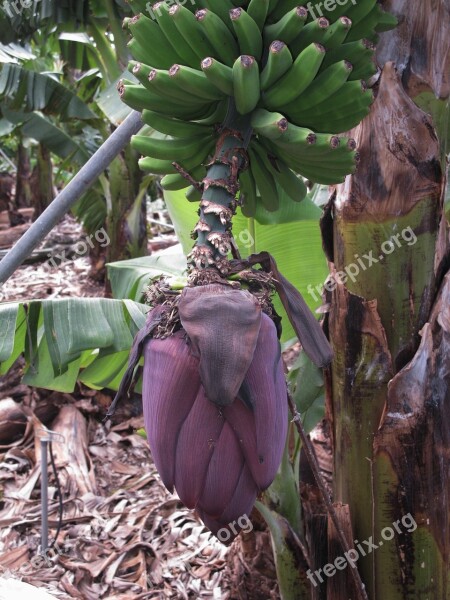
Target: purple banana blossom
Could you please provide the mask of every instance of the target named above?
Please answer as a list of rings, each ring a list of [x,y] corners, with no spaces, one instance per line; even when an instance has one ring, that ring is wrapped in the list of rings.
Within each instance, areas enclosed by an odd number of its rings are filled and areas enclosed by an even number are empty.
[[[171,492],[175,489],[184,505],[196,510],[209,529],[215,534],[226,528],[227,535],[218,537],[222,541],[231,542],[240,529],[229,525],[250,514],[257,495],[271,484],[280,464],[285,444],[288,421],[285,378],[276,327],[270,317],[263,313],[255,297],[248,292],[217,284],[184,289],[178,305],[182,328],[165,339],[149,338],[144,347],[143,405],[146,430],[155,464],[166,487]]]

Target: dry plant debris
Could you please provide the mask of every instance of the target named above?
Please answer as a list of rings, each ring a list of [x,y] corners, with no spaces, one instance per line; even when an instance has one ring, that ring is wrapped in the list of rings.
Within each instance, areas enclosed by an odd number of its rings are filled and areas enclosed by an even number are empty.
[[[0,517],[0,565],[4,576],[15,577],[38,587],[42,586],[57,597],[90,600],[105,598],[112,600],[189,598],[229,599],[230,575],[226,567],[227,549],[206,530],[193,514],[182,506],[177,497],[169,495],[161,483],[151,460],[147,442],[134,431],[142,425],[142,418],[134,418],[108,429],[90,415],[87,420],[75,403],[63,405],[51,428],[64,436],[64,443],[54,443],[53,447],[64,499],[63,525],[54,548],[48,552],[48,564],[37,562],[40,540],[40,449],[38,434],[41,423],[28,407],[24,407],[29,419],[19,445],[14,442],[0,451],[0,479],[2,490]],[[49,524],[54,534],[58,518],[55,480],[50,473],[49,506]]]

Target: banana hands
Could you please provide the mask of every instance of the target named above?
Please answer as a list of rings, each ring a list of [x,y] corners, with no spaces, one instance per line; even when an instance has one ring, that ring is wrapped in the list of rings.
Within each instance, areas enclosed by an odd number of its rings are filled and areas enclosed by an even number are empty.
[[[166,175],[162,183],[168,189],[180,189],[189,185],[174,162],[193,180],[200,181],[204,176],[206,166],[221,132],[230,98],[242,116],[252,121],[253,133],[249,146],[249,167],[240,177],[242,209],[246,215],[254,214],[259,204],[269,211],[277,210],[280,190],[294,201],[301,201],[306,195],[305,179],[324,184],[339,182],[356,169],[358,157],[353,140],[335,135],[355,127],[369,112],[373,94],[367,83],[377,71],[374,52],[378,33],[396,26],[395,18],[382,10],[376,0],[351,0],[315,14],[308,5],[299,6],[297,0],[198,0],[194,3],[158,2],[152,6],[141,0],[128,0],[137,15],[125,22],[132,36],[128,46],[136,61],[129,64],[137,82],[120,81],[119,88],[121,99],[134,109],[143,111],[143,122],[162,135],[159,139],[136,135],[132,145],[142,153],[141,167],[154,173]],[[188,190],[189,200],[198,199],[198,187],[194,186]]]

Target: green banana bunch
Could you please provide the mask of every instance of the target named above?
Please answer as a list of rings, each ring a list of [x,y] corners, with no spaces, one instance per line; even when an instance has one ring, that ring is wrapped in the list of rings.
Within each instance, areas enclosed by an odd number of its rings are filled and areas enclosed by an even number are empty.
[[[249,216],[254,215],[259,205],[270,211],[277,209],[280,191],[296,202],[306,196],[305,178],[317,183],[330,184],[339,182],[356,169],[358,157],[353,139],[336,135],[355,127],[369,112],[374,96],[367,83],[377,71],[374,52],[378,33],[396,26],[396,18],[383,11],[377,0],[351,0],[325,8],[326,3],[298,5],[298,0],[213,0],[161,1],[152,6],[141,0],[128,0],[136,16],[124,22],[132,36],[128,46],[135,60],[129,67],[139,83],[122,81],[118,85],[122,100],[134,109],[143,111],[143,122],[168,137],[162,140],[135,135],[133,146],[142,153],[141,167],[154,173],[166,175],[162,183],[166,189],[181,189],[202,178],[223,130],[223,123],[232,104],[253,129],[248,146],[248,169],[240,174],[242,211]],[[199,188],[191,185],[187,194],[192,202],[199,198]]]

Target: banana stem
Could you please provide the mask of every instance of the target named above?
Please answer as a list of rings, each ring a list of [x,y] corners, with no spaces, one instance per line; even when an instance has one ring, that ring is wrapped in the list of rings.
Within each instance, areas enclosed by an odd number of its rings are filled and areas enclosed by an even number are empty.
[[[203,190],[199,213],[200,218],[192,234],[196,243],[189,256],[190,280],[196,282],[200,279],[206,282],[210,276],[226,276],[230,270],[228,256],[231,250],[232,234],[232,218],[236,211],[236,195],[239,189],[238,178],[240,171],[246,168],[247,162],[247,156],[246,149],[251,138],[252,130],[248,118],[240,116],[235,109],[234,104],[231,100],[227,116],[222,126],[222,132],[217,143],[213,159],[208,167],[207,174],[202,183]]]

